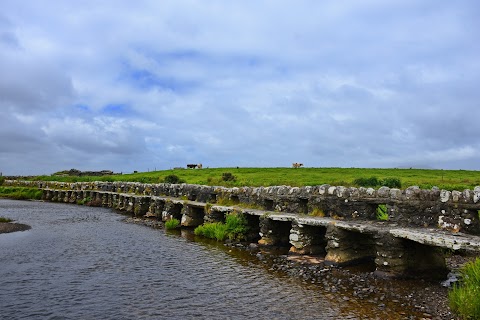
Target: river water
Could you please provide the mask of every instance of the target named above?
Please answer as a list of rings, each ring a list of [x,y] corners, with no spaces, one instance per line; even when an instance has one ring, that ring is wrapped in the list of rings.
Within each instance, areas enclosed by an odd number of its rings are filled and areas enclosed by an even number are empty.
[[[347,299],[342,303],[330,297],[315,284],[309,284],[287,276],[282,276],[259,263],[255,263],[224,246],[143,226],[123,222],[125,217],[105,208],[96,208],[66,204],[20,201],[0,199],[0,214],[31,226],[31,230],[0,235],[0,319],[368,319],[382,318],[367,310],[352,308]]]

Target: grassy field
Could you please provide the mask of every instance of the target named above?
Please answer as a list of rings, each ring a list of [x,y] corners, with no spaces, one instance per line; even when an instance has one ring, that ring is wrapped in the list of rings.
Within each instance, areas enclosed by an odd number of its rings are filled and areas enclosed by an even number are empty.
[[[357,179],[375,177],[381,180],[388,178],[396,178],[400,180],[402,188],[406,188],[415,185],[425,189],[429,189],[434,186],[448,190],[457,190],[472,189],[476,186],[480,186],[480,171],[454,170],[397,169],[338,168],[301,168],[297,169],[289,168],[207,168],[199,169],[167,170],[98,177],[79,177],[41,176],[34,178],[37,180],[73,182],[80,181],[133,181],[147,183],[154,183],[163,182],[168,175],[175,175],[186,183],[207,185],[236,186],[269,186],[278,185],[301,186],[328,184],[332,185],[353,186],[359,186],[353,181]],[[231,174],[225,176],[225,172]]]

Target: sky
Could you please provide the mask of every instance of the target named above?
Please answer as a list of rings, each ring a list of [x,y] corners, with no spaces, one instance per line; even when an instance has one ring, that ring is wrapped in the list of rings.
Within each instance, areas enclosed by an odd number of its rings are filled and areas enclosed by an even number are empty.
[[[2,0],[0,16],[0,171],[5,175],[36,175],[71,169],[123,172],[163,170],[200,162],[205,167],[289,167],[295,161],[310,167],[427,168],[480,170],[480,2],[473,0],[322,0],[231,0],[136,0],[68,1]]]

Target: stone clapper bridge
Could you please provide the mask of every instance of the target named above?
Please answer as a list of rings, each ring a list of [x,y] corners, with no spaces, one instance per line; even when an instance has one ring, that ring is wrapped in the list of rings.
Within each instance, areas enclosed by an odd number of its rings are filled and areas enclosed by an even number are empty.
[[[462,192],[435,189],[425,190],[414,186],[403,190],[384,187],[379,189],[332,186],[328,185],[300,187],[277,186],[232,188],[185,184],[146,184],[131,182],[90,182],[73,183],[6,180],[4,184],[43,188],[43,200],[56,202],[77,203],[85,199],[92,199],[100,205],[141,217],[151,217],[165,221],[172,218],[180,219],[182,227],[195,227],[206,222],[224,222],[227,214],[234,212],[242,213],[246,218],[249,228],[248,241],[257,241],[260,245],[289,246],[292,253],[303,255],[324,255],[326,263],[345,265],[367,260],[375,262],[376,274],[387,276],[407,276],[444,278],[448,272],[444,256],[452,251],[463,251],[480,252],[480,187]],[[379,205],[388,210],[388,221],[379,221],[376,216]],[[216,204],[221,199],[227,199],[231,206],[224,206]]]

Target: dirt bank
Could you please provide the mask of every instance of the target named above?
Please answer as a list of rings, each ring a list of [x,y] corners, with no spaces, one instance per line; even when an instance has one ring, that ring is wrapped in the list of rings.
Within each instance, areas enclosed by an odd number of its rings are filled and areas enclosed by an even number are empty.
[[[4,233],[8,233],[12,232],[29,230],[31,227],[28,225],[17,223],[0,223],[0,234]]]

